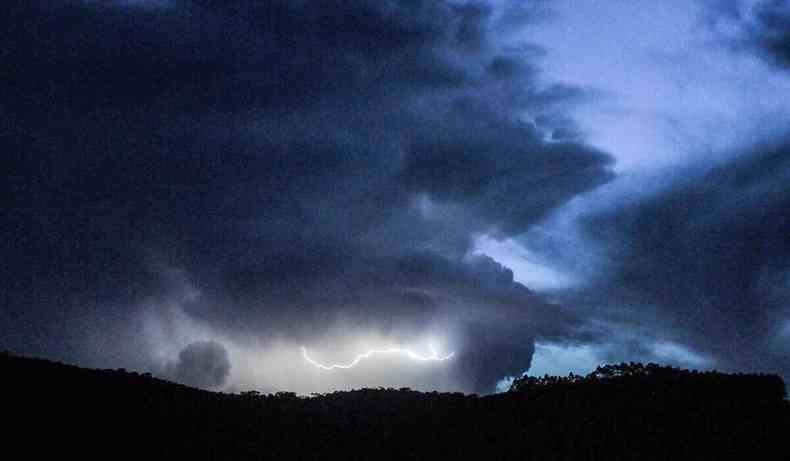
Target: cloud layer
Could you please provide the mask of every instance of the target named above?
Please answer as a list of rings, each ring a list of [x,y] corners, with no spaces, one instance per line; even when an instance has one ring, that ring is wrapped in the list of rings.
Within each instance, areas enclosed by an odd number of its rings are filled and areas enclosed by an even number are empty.
[[[540,83],[532,47],[502,41],[491,32],[496,25],[537,20],[518,8],[504,13],[485,3],[417,0],[391,1],[251,1],[91,2],[11,1],[2,24],[6,69],[3,137],[4,169],[9,172],[4,268],[7,342],[11,349],[106,364],[96,345],[108,342],[99,331],[120,335],[114,358],[146,363],[132,347],[145,342],[135,320],[147,301],[172,298],[160,266],[183,271],[202,296],[179,305],[187,315],[219,335],[236,338],[288,337],[297,343],[320,338],[342,319],[354,333],[372,329],[418,336],[425,325],[440,325],[445,335],[458,335],[456,348],[469,348],[459,365],[477,390],[493,385],[497,378],[529,367],[535,334],[559,332],[570,319],[512,280],[512,273],[485,257],[468,257],[472,236],[484,232],[508,234],[522,230],[577,194],[610,180],[610,157],[586,144],[562,138],[572,123],[560,115],[585,94],[577,89]]]
[[[790,366],[782,330],[790,319],[787,288],[790,224],[786,211],[790,205],[790,142],[782,140],[758,145],[720,166],[699,168],[669,183],[657,193],[590,218],[585,223],[587,235],[607,246],[610,273],[591,288],[596,296],[624,309],[624,315],[637,323],[653,322],[656,329],[716,359],[718,366],[743,370],[781,370],[790,374]]]
[[[787,264],[790,167],[780,104],[756,104],[739,116],[726,104],[705,103],[717,90],[707,77],[681,79],[695,91],[673,93],[699,96],[682,107],[687,116],[665,122],[682,139],[704,139],[672,154],[678,160],[697,145],[720,149],[709,133],[683,133],[710,125],[704,116],[727,111],[726,120],[744,120],[743,133],[725,155],[695,155],[694,161],[650,162],[650,155],[633,157],[628,176],[614,180],[612,156],[586,142],[573,114],[605,98],[595,91],[548,81],[540,70],[545,51],[519,37],[554,17],[542,2],[419,0],[191,0],[81,1],[9,0],[0,23],[4,77],[0,83],[0,144],[4,172],[0,283],[0,347],[95,366],[156,370],[174,379],[207,388],[318,391],[364,385],[391,385],[487,392],[501,379],[530,369],[536,349],[581,369],[591,360],[655,359],[685,365],[789,371],[788,354],[790,271]],[[788,65],[785,1],[716,3],[713,29],[732,56],[758,56],[750,64],[781,82]],[[382,361],[342,375],[328,375],[300,359],[301,345],[325,362],[346,362],[367,348],[402,346],[423,350],[431,340],[455,356],[441,367],[416,367],[402,360]],[[649,167],[667,174],[649,183],[638,172]],[[661,24],[687,24],[690,9],[683,17],[666,14]],[[669,106],[652,87],[644,90],[662,111]],[[729,69],[729,61],[689,69]],[[639,134],[621,133],[633,149]],[[649,61],[674,66],[670,55]],[[601,43],[617,43],[617,29]],[[576,51],[598,57],[598,49]]]

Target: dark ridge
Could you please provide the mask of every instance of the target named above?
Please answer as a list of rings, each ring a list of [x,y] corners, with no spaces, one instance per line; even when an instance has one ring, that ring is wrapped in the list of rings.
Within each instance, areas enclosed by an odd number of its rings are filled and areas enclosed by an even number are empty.
[[[4,431],[4,453],[23,453],[26,460],[54,454],[63,459],[125,458],[156,459],[354,459],[363,460],[418,459],[661,460],[783,459],[788,454],[785,440],[790,428],[790,403],[786,402],[784,382],[775,375],[739,375],[681,370],[657,365],[625,364],[604,366],[587,376],[520,378],[507,393],[483,397],[453,393],[423,393],[407,389],[365,389],[301,397],[288,392],[266,395],[254,391],[232,394],[203,391],[125,370],[94,370],[0,353],[0,374],[3,378],[2,407],[11,430]]]

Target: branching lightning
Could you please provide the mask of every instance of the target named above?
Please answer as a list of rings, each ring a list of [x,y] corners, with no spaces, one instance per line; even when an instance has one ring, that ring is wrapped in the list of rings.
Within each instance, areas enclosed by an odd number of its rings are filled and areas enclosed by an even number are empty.
[[[308,355],[307,350],[304,346],[301,348],[303,357],[309,363],[323,370],[345,369],[349,369],[360,363],[363,359],[367,359],[377,355],[387,355],[398,354],[403,355],[413,360],[423,362],[443,362],[449,360],[454,356],[454,352],[444,355],[439,355],[432,345],[429,343],[430,355],[423,355],[406,348],[373,349],[358,355],[350,362],[346,364],[337,364],[325,365],[313,359]]]

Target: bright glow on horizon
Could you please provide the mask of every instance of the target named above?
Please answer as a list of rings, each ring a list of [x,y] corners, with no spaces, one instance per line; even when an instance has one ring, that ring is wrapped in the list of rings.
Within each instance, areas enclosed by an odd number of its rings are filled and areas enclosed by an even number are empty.
[[[306,348],[302,345],[302,355],[305,360],[316,367],[324,370],[345,369],[349,369],[357,365],[364,359],[370,358],[376,355],[387,355],[396,354],[403,355],[413,360],[421,362],[443,362],[452,358],[455,353],[454,351],[442,356],[438,354],[432,344],[428,344],[431,352],[430,355],[423,355],[406,348],[371,349],[364,353],[358,355],[350,362],[346,364],[337,364],[325,365],[311,358],[308,354]]]

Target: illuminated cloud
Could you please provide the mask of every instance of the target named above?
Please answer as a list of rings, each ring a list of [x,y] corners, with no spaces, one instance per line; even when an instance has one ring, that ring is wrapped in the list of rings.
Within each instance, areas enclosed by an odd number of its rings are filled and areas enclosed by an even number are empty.
[[[362,361],[366,359],[374,359],[378,356],[383,355],[400,355],[417,362],[443,362],[451,359],[455,354],[452,352],[440,356],[431,344],[430,348],[431,353],[427,355],[423,355],[408,348],[397,347],[393,347],[381,349],[371,349],[358,355],[348,363],[332,364],[324,364],[317,361],[310,357],[305,346],[301,347],[302,355],[307,362],[321,369],[329,371],[333,370],[348,369],[356,366]]]

